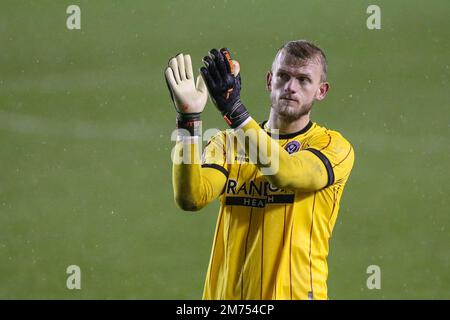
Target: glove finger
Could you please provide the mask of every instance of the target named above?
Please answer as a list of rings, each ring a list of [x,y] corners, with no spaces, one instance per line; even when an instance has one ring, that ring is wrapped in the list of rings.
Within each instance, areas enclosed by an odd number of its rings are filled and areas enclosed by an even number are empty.
[[[203,59],[203,62],[207,68],[208,68],[211,63],[213,63],[213,62],[212,58],[208,55],[209,56],[205,56]]]
[[[165,77],[169,84],[171,88],[177,86],[177,83],[175,79],[173,69],[171,67],[167,67],[165,71]]]
[[[216,49],[215,48],[211,49],[208,53],[208,55],[216,64],[216,66],[218,62],[218,58],[220,55],[219,51]]]
[[[220,86],[222,82],[221,76],[220,75],[218,71],[215,63],[211,58],[210,56],[205,56],[203,60],[208,70],[209,75],[211,76],[217,86]]]
[[[207,68],[205,67],[201,67],[200,69],[200,73],[203,78],[204,82],[206,85],[210,93],[216,92],[215,91],[216,85],[214,80],[211,76]]]
[[[238,61],[236,60],[232,60],[233,65],[234,67],[234,71],[233,73],[236,78],[239,74],[240,70],[240,65]]]
[[[214,48],[210,50],[208,54],[214,61],[219,54],[219,51],[216,49]]]
[[[231,53],[229,49],[226,47],[222,47],[219,51],[223,54],[225,54],[225,52],[228,52],[228,54],[231,60],[232,56],[231,58]]]
[[[176,82],[174,77],[172,69],[169,66],[165,71],[165,78],[168,89],[170,93],[170,96],[173,102],[174,102],[173,91],[172,87],[176,86]]]
[[[173,58],[169,60],[169,67],[172,69],[175,80],[178,85],[181,81],[179,72],[178,65],[176,57],[173,57]]]
[[[187,55],[184,56],[184,60],[185,66],[186,75],[187,79],[192,79],[193,77],[193,73],[191,57],[188,53]]]
[[[210,54],[213,58],[219,72],[222,78],[222,79],[226,79],[228,71],[224,57],[220,52],[215,49],[210,50]]]
[[[226,66],[228,72],[232,74],[236,74],[235,73],[233,61],[231,57],[231,55],[228,49],[226,48],[221,48],[220,51],[224,58]]]
[[[181,80],[186,80],[186,75],[184,59],[184,55],[181,53],[177,55],[176,58],[178,66],[178,68]]]
[[[207,91],[207,88],[202,76],[199,73],[199,76],[197,78],[196,87],[197,91],[204,93],[208,92]]]

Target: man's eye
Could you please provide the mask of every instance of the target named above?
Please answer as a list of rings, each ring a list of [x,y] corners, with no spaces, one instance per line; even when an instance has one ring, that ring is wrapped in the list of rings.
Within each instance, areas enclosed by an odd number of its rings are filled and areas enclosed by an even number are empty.
[[[289,80],[289,75],[288,75],[284,73],[279,73],[279,75],[278,75],[280,79],[287,81]]]
[[[299,79],[300,83],[308,83],[309,81],[310,80],[306,77],[300,77]]]

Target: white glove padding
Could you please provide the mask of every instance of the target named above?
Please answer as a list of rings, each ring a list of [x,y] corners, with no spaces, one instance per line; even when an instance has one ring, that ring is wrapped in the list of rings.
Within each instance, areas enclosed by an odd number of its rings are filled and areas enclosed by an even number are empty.
[[[182,114],[197,113],[201,113],[206,105],[208,94],[207,89],[202,77],[198,75],[196,85],[194,81],[191,58],[188,54],[184,55],[181,53],[170,60],[168,64],[169,66],[165,71],[165,76],[177,111]]]

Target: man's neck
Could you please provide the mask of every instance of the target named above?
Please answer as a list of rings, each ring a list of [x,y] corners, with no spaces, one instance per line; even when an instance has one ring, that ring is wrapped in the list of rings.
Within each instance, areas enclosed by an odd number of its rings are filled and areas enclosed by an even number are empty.
[[[292,121],[285,118],[281,116],[277,113],[271,107],[269,118],[266,125],[270,129],[278,129],[281,134],[288,134],[297,132],[301,130],[306,127],[310,120],[310,115],[309,113],[303,116],[296,120]]]

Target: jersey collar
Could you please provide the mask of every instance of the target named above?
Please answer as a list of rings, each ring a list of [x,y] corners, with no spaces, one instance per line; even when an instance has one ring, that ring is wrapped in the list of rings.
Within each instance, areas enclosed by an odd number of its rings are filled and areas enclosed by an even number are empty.
[[[301,134],[303,134],[307,132],[312,126],[313,125],[312,121],[309,121],[307,125],[302,129],[298,131],[293,133],[285,134],[274,135],[273,139],[274,138],[279,139],[291,139]],[[261,123],[260,122],[260,127],[266,131],[268,135],[272,137],[271,133],[267,130],[265,126],[267,122],[267,120],[266,120]]]

